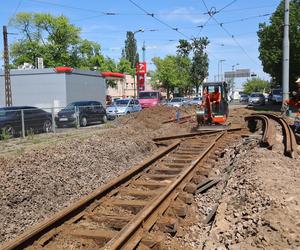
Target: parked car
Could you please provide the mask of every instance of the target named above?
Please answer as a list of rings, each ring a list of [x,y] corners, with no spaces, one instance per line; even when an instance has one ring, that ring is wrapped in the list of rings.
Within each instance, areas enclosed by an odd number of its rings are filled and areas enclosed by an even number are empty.
[[[113,104],[108,107],[107,108],[107,113],[108,119],[113,119],[119,116],[121,116],[135,112],[138,112],[142,110],[142,106],[140,105],[139,100],[130,98],[128,99],[122,99],[116,100]]]
[[[144,108],[150,108],[155,106],[159,104],[161,100],[161,95],[159,91],[140,91],[138,97],[138,99],[143,109]]]
[[[183,106],[188,105],[188,100],[186,98],[182,97],[176,97],[172,98],[168,103],[167,106],[175,107],[179,107]]]
[[[50,132],[52,129],[52,117],[51,113],[49,113],[41,109],[35,107],[27,106],[14,106],[10,107],[6,107],[0,108],[0,129],[2,137],[6,134],[10,137],[19,136],[22,132],[22,109],[24,116],[24,128],[26,134],[30,131],[37,132]]]
[[[249,100],[248,104],[251,105],[265,105],[265,96],[261,93],[252,93],[249,98]]]
[[[283,98],[283,94],[282,89],[275,89],[271,90],[271,93],[269,94],[268,101],[274,104],[277,104],[282,103]]]
[[[239,99],[240,103],[248,103],[249,99],[249,95],[247,94],[240,94],[240,101]]]
[[[106,111],[101,102],[95,101],[80,101],[78,102],[73,102],[69,104],[63,109],[59,111],[56,117],[56,123],[57,127],[72,126],[76,126],[79,120],[79,125],[83,127],[84,127],[90,124],[100,122],[105,123],[107,122],[107,118]]]
[[[197,106],[201,105],[202,101],[202,97],[198,96],[197,97],[193,97],[189,102],[189,105],[193,105]]]

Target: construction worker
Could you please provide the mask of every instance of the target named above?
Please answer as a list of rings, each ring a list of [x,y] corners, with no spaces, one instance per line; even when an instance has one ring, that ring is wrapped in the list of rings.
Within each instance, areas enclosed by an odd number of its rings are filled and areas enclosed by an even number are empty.
[[[300,78],[298,78],[296,82],[296,90],[292,92],[292,96],[290,99],[286,100],[284,104],[285,104],[286,108],[284,108],[284,111],[287,111],[288,107],[289,106],[294,107],[297,109],[297,113],[294,122],[295,131],[298,132],[300,132]]]
[[[213,112],[218,113],[219,111],[220,104],[221,100],[221,94],[219,90],[219,87],[215,87],[214,90],[214,92],[210,93],[210,100],[212,104],[212,108]]]

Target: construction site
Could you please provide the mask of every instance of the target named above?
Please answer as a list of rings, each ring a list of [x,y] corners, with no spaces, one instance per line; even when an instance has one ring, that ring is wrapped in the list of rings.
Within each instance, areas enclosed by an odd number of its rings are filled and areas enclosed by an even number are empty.
[[[194,108],[181,108],[182,116],[179,121],[174,119],[176,114],[173,108],[160,106],[121,118],[100,127],[92,127],[59,135],[44,134],[21,143],[16,139],[5,142],[7,151],[1,154],[1,198],[0,233],[1,249],[206,249],[296,249],[300,248],[299,201],[299,147],[286,119],[274,113],[257,112],[243,107],[231,107],[226,129],[220,129],[208,132],[199,131]]]

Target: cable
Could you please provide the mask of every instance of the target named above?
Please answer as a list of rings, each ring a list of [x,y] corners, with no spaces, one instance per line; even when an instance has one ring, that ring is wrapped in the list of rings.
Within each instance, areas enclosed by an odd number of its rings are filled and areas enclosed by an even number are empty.
[[[175,28],[171,26],[165,22],[161,20],[154,15],[154,13],[150,13],[142,7],[140,6],[132,0],[129,0],[129,2],[130,2],[145,13],[153,18],[162,24],[177,32],[183,36],[188,39],[190,39],[189,37],[180,31],[179,30],[178,28]]]
[[[19,0],[19,1],[13,13],[12,18],[14,18],[16,16],[17,12],[20,7],[23,0]]]
[[[258,65],[258,64],[247,52],[236,39],[234,35],[229,32],[222,24],[218,22],[216,18],[214,16],[212,17],[215,22],[226,32],[228,36],[230,36],[233,40],[240,48],[249,59],[253,62],[254,62],[254,64]]]
[[[232,1],[216,12],[219,13],[225,9],[230,6],[238,0],[234,0]]]

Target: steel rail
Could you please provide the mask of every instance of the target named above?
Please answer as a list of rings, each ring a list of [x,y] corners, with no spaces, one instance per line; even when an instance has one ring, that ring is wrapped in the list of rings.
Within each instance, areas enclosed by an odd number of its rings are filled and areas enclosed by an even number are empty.
[[[284,138],[284,142],[285,150],[284,154],[289,157],[293,158],[296,156],[297,152],[297,144],[295,136],[291,128],[286,120],[282,116],[272,113],[260,113],[258,114],[264,115],[278,122],[281,126],[283,130]]]
[[[262,131],[263,129],[263,135],[261,140],[261,144],[262,146],[266,146],[267,148],[271,149],[275,143],[275,136],[274,138],[275,132],[275,128],[273,124],[274,123],[271,123],[269,118],[267,116],[259,114],[254,114],[256,115],[253,115],[245,117],[245,121],[249,121],[248,122],[255,120],[261,120],[263,125]]]
[[[214,130],[208,131],[210,130],[204,131],[202,131],[189,133],[174,135],[170,136],[158,137],[153,138],[152,140],[156,142],[160,141],[176,139],[192,137],[197,136],[213,134],[223,132],[221,131],[233,132],[237,131],[242,130],[242,127],[237,127],[233,128],[226,128],[219,130]]]
[[[51,230],[61,225],[68,220],[81,212],[93,202],[98,199],[104,196],[117,187],[128,181],[131,178],[147,168],[150,165],[156,161],[164,156],[179,145],[181,141],[176,141],[169,146],[165,148],[160,150],[152,156],[147,158],[141,163],[133,167],[127,171],[103,186],[102,186],[91,193],[83,197],[79,201],[57,213],[49,219],[41,223],[25,232],[15,239],[6,243],[5,245],[0,246],[0,250],[22,249],[30,245],[37,239]]]
[[[112,239],[105,245],[104,249],[134,249],[140,241],[142,239],[142,235],[149,230],[155,223],[158,217],[162,213],[158,212],[160,206],[167,207],[164,203],[173,192],[177,190],[178,187],[185,179],[194,169],[203,158],[209,153],[216,143],[216,142],[226,133],[222,132],[214,139],[200,155],[196,160],[192,162],[190,166],[185,169],[180,175],[154,202],[150,204],[137,215],[136,219],[126,226]],[[151,218],[152,215],[156,218]]]

